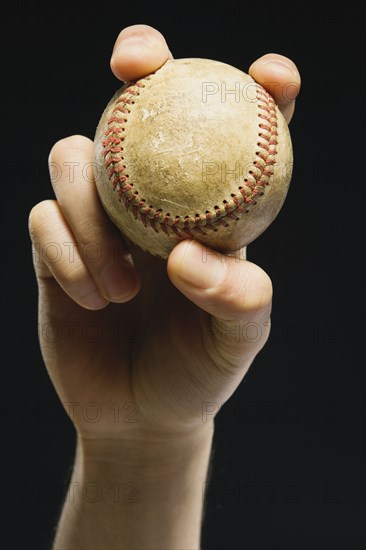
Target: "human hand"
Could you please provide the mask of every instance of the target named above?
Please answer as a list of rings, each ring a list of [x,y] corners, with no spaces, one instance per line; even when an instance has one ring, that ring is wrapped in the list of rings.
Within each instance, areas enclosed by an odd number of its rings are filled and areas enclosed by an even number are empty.
[[[184,240],[174,248],[167,263],[125,243],[122,237],[103,210],[93,180],[84,170],[92,161],[93,142],[84,136],[71,136],[56,143],[49,156],[51,179],[56,199],[41,202],[31,210],[29,226],[33,244],[35,269],[39,287],[40,342],[44,360],[55,387],[81,438],[99,441],[125,441],[164,437],[190,437],[212,428],[213,415],[201,416],[207,403],[222,404],[231,396],[269,336],[272,286],[268,275],[259,267],[244,259],[244,249],[231,257],[215,253],[194,241]],[[135,79],[154,71],[172,56],[164,39],[158,31],[145,25],[136,25],[123,30],[117,40],[111,62],[112,71],[121,80]],[[294,111],[294,101],[300,86],[300,77],[294,64],[285,57],[269,53],[252,64],[248,72],[273,95],[288,123]],[[47,252],[49,243],[57,243],[58,257],[53,260]]]

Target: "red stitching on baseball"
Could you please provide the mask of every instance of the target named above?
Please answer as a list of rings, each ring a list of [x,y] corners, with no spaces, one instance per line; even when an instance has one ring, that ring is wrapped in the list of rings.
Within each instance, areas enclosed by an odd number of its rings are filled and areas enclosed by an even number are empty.
[[[131,111],[124,106],[136,103],[134,99],[140,95],[140,88],[145,88],[145,82],[151,79],[151,76],[131,82],[116,101],[115,106],[107,122],[108,128],[105,132],[106,139],[102,142],[105,164],[112,186],[127,209],[131,211],[135,219],[139,218],[145,227],[150,227],[156,232],[162,231],[168,235],[195,237],[193,233],[205,234],[205,230],[217,231],[217,227],[221,225],[228,226],[229,220],[238,221],[237,213],[248,213],[248,207],[256,204],[255,198],[264,194],[265,187],[270,184],[270,179],[273,174],[278,141],[276,104],[273,99],[264,88],[257,84],[258,116],[260,120],[257,145],[260,150],[256,152],[256,158],[253,162],[253,168],[238,188],[238,193],[232,193],[230,198],[222,200],[222,207],[216,205],[202,214],[196,213],[191,216],[172,216],[168,213],[147,204],[145,199],[140,197],[132,182],[125,184],[129,176],[123,163],[125,159],[120,154],[123,150],[121,144],[124,140],[126,117]]]

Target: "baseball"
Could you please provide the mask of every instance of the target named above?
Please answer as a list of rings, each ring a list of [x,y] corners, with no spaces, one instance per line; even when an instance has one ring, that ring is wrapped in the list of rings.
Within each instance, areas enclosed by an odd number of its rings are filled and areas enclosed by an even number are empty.
[[[292,146],[287,124],[270,94],[247,74],[227,64],[211,60],[190,58],[168,61],[154,73],[138,80],[126,83],[112,98],[102,115],[96,132],[94,166],[96,184],[103,206],[114,223],[129,240],[152,254],[166,259],[173,248],[182,239],[192,238],[213,249],[225,253],[234,252],[256,239],[273,221],[284,203],[292,173]]]

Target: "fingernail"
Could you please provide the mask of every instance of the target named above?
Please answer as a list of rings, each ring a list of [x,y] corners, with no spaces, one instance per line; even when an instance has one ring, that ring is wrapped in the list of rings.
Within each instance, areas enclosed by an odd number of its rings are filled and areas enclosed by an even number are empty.
[[[128,43],[131,45],[133,43],[142,45],[140,44],[144,41],[142,41],[141,37],[132,35],[132,36],[127,37],[122,39],[120,42],[116,42],[116,43],[112,52],[112,59],[117,53],[119,54],[123,51]]]
[[[108,303],[108,301],[104,298],[101,295],[97,290],[96,290],[92,292],[92,293],[82,297],[81,301],[88,309],[97,310],[104,308]]]
[[[218,254],[195,241],[187,241],[185,248],[182,254],[182,258],[178,272],[178,275],[183,282],[201,289],[215,288],[222,282],[226,274],[226,262],[221,259]]]
[[[121,301],[128,297],[132,293],[136,286],[136,278],[133,272],[127,268],[123,268],[118,264],[113,262],[106,266],[101,275],[101,284],[104,290],[106,297],[111,301]]]
[[[290,72],[293,76],[299,77],[299,74],[296,68],[291,64],[281,60],[275,59],[264,59],[259,61],[260,64],[263,65],[271,64],[276,66],[282,70],[285,69]]]

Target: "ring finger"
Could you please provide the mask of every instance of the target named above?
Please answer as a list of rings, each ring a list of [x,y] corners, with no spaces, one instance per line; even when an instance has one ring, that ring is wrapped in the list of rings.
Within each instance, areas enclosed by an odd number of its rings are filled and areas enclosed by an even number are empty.
[[[92,159],[93,142],[82,136],[72,136],[56,143],[52,149],[49,158],[51,180],[57,200],[63,214],[75,237],[79,251],[102,296],[109,301],[116,302],[123,302],[129,300],[137,293],[139,286],[139,278],[131,256],[121,235],[102,208],[93,178]]]

